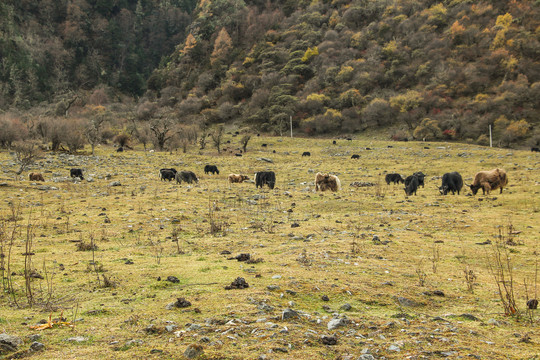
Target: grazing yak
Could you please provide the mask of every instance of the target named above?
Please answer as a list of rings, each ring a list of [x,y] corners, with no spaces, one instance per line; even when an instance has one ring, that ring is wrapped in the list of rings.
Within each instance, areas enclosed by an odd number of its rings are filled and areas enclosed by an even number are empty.
[[[311,156],[310,152],[306,151],[302,153],[302,156]]]
[[[73,178],[77,177],[81,179],[82,180],[84,180],[83,175],[82,169],[75,168],[71,168],[73,169],[70,169],[70,176]]]
[[[418,179],[419,186],[423,186],[421,187],[424,188],[424,179],[426,175],[424,174],[420,171],[421,172],[415,172],[413,175],[417,177]]]
[[[176,173],[175,178],[177,183],[181,185],[182,181],[186,182],[190,184],[194,182],[198,183],[199,180],[195,173],[191,171],[181,171]]]
[[[204,168],[204,173],[207,174],[212,173],[213,175],[217,173],[219,176],[219,171],[217,167],[218,166],[212,165],[206,165]]]
[[[42,174],[40,173],[30,173],[29,176],[29,180],[32,181],[45,181]]]
[[[177,173],[177,170],[173,168],[165,168],[159,170],[159,176],[162,181],[166,180],[170,181],[174,179]]]
[[[540,152],[540,148],[538,147],[531,147],[531,151],[534,152]]]
[[[415,196],[419,185],[419,178],[414,174],[410,176],[408,176],[405,180],[405,187],[404,189],[407,196],[414,194]]]
[[[441,195],[447,195],[451,191],[453,196],[456,191],[459,196],[461,190],[463,186],[463,180],[461,175],[457,172],[452,172],[450,173],[445,173],[442,178],[442,184],[439,188]]]
[[[385,180],[388,185],[392,182],[393,183],[395,184],[404,183],[405,180],[404,180],[400,174],[394,173],[390,173],[385,176]]]
[[[341,185],[340,181],[338,177],[334,175],[329,175],[328,173],[324,173],[318,172],[315,177],[315,191],[323,191],[330,190],[334,192],[341,190]]]
[[[241,183],[244,181],[249,180],[249,177],[245,175],[235,174],[230,174],[229,173],[228,178],[229,183]]]
[[[257,172],[255,175],[255,180],[256,188],[263,187],[266,183],[270,189],[274,189],[276,181],[276,177],[274,172],[272,171],[265,171],[263,172]]]
[[[360,159],[360,155],[356,154],[353,154],[351,157],[351,159]]]
[[[482,188],[484,195],[489,195],[490,191],[500,188],[500,193],[502,193],[504,188],[508,183],[508,179],[505,170],[499,168],[488,171],[482,171],[478,172],[475,176],[472,184],[468,185],[475,196],[479,189]]]

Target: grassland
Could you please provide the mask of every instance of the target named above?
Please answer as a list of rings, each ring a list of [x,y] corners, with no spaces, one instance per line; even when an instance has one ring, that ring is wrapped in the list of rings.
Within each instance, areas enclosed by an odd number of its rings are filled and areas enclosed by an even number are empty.
[[[493,359],[538,359],[538,313],[527,312],[526,299],[537,298],[538,241],[540,236],[540,157],[537,153],[450,143],[397,143],[373,140],[333,141],[324,139],[254,138],[243,157],[192,148],[186,154],[133,151],[117,153],[110,146],[97,149],[97,157],[47,153],[31,171],[44,173],[45,184],[15,179],[13,172],[17,168],[8,152],[1,152],[0,197],[1,232],[5,267],[0,312],[2,331],[25,339],[15,356],[45,359],[180,359],[189,344],[198,343],[203,347],[202,359],[356,359],[366,353],[377,359],[468,358]],[[510,183],[505,192],[473,197],[467,188],[458,196],[440,196],[437,188],[444,172],[459,171],[468,184],[476,171],[498,167],[506,169]],[[491,269],[498,270],[493,257],[497,253],[510,256],[503,264],[512,270],[513,292],[520,316],[506,316]],[[417,196],[406,197],[402,185],[385,185],[385,171],[408,175],[420,170],[427,174],[425,188],[419,188]],[[266,169],[277,172],[276,189],[256,189],[254,183],[227,184],[228,173],[249,174]],[[316,171],[333,172],[340,177],[344,189],[336,193],[314,193],[313,181]],[[192,169],[201,179],[196,185],[159,181],[158,168]],[[30,267],[45,279],[31,279],[32,303],[30,307],[24,277],[25,253],[32,254]],[[60,326],[39,331],[29,327],[50,316],[57,318],[62,314],[74,327]],[[45,349],[39,352],[27,352],[32,334],[40,334]],[[78,182],[67,178],[71,167],[83,168],[86,180]],[[224,290],[236,277],[244,277],[250,288]],[[336,316],[346,317],[345,325],[331,331],[326,324]],[[169,310],[166,306],[182,296],[193,305]],[[205,164],[216,164],[221,172],[216,177],[202,173]],[[230,259],[245,252],[262,262],[248,263]],[[300,317],[282,320],[282,312],[288,308],[296,310]],[[321,336],[336,336],[337,345],[324,345]],[[374,186],[352,187],[354,180]],[[465,273],[473,276],[469,291]],[[360,160],[350,160],[351,154],[360,154]],[[178,282],[166,281],[169,276],[177,277]],[[307,149],[312,157],[300,157]]]

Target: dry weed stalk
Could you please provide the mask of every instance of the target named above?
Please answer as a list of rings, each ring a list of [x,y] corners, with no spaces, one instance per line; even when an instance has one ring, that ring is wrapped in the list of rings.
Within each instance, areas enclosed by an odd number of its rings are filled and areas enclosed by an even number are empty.
[[[423,287],[425,285],[427,277],[427,274],[424,272],[423,267],[423,260],[421,260],[416,270],[416,273],[418,277],[419,285],[419,286]]]
[[[438,243],[434,243],[433,245],[432,252],[432,259],[431,257],[432,265],[432,269],[434,274],[438,273],[437,272],[438,264],[440,260],[440,247]]]
[[[497,286],[499,296],[503,305],[504,311],[506,315],[519,317],[519,311],[516,303],[514,289],[513,267],[509,249],[508,248],[508,242],[506,241],[501,229],[500,227],[498,239],[491,247],[491,253],[486,255],[489,272],[492,276]]]
[[[474,285],[477,277],[476,276],[473,269],[472,271],[467,265],[465,269],[463,269],[463,270],[465,278],[465,281],[467,285],[467,290],[472,293],[474,292]]]

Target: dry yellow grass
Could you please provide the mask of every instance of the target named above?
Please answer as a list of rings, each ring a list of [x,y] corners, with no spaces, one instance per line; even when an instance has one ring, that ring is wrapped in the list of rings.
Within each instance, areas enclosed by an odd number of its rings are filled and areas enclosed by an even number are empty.
[[[1,153],[0,195],[4,253],[8,252],[10,235],[17,225],[10,262],[14,293],[3,291],[0,318],[3,331],[26,339],[19,351],[29,349],[28,335],[38,333],[29,327],[50,314],[57,318],[61,312],[76,328],[59,327],[39,332],[46,347],[39,359],[149,359],[178,359],[190,343],[201,343],[205,359],[255,359],[264,354],[273,359],[357,359],[367,348],[376,359],[454,358],[475,355],[483,359],[534,359],[538,354],[538,313],[531,322],[526,316],[524,281],[528,282],[529,298],[534,297],[539,232],[539,157],[536,153],[448,143],[399,143],[370,140],[338,141],[337,146],[324,139],[255,138],[242,158],[192,148],[186,153],[145,153],[139,150],[119,153],[108,147],[99,148],[96,157],[47,154],[40,165],[28,171],[44,173],[45,184],[15,179],[10,171],[16,168],[6,150]],[[476,244],[496,240],[500,232],[517,243],[509,248],[514,279],[514,291],[521,318],[506,316],[489,269],[493,246]],[[472,197],[466,187],[460,196],[440,196],[436,188],[444,172],[459,171],[468,184],[476,171],[499,167],[507,170],[510,185],[501,193]],[[385,171],[409,175],[418,170],[427,174],[425,188],[419,188],[417,196],[406,197],[401,185],[385,185]],[[228,173],[248,174],[267,169],[277,172],[276,189],[256,189],[254,183],[227,184]],[[29,308],[25,291],[24,268],[25,238],[30,224],[33,235],[32,267],[45,278],[32,280],[34,305]],[[158,170],[164,167],[192,170],[201,178],[197,186],[159,181]],[[340,177],[343,190],[337,193],[314,193],[313,179],[317,171],[332,172]],[[89,182],[52,181],[55,175],[68,176],[70,167],[82,167]],[[344,314],[352,323],[329,332],[326,325],[334,313]],[[192,306],[168,311],[165,307],[181,296],[192,302]],[[224,290],[237,276],[247,279],[249,289]],[[227,259],[244,252],[264,261],[252,264]],[[281,312],[288,307],[304,313],[299,319],[281,320]],[[475,273],[474,292],[467,291],[464,271],[468,269]],[[204,175],[205,164],[217,164],[221,175]],[[321,335],[336,335],[337,345],[322,345]],[[97,245],[96,251],[76,251],[79,243]],[[398,296],[419,303],[417,307],[399,305]],[[369,182],[375,186],[351,188],[352,181]],[[65,340],[77,335],[87,339],[79,344]],[[175,323],[177,333],[164,330],[165,325]],[[177,276],[179,283],[166,282],[167,276]],[[19,216],[17,222],[9,219],[15,211]],[[360,154],[360,160],[350,160],[351,154]],[[478,320],[471,320],[461,314],[473,314]],[[113,287],[104,287],[104,275]],[[300,157],[307,149],[313,156]],[[175,228],[179,243],[172,241]],[[40,185],[57,189],[39,190]],[[350,311],[340,308],[350,303]],[[442,290],[444,297],[432,294]],[[384,245],[372,240],[377,236]],[[122,186],[110,186],[116,180]],[[189,330],[189,324],[201,325]]]

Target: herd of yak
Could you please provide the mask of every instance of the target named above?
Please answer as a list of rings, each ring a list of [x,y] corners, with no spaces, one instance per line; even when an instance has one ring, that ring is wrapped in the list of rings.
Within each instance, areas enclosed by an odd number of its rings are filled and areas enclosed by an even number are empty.
[[[497,168],[492,170],[478,172],[474,177],[473,184],[467,185],[471,190],[473,195],[476,195],[479,189],[482,189],[484,195],[489,195],[491,190],[495,190],[499,188],[501,193],[508,182],[507,173],[502,169]],[[388,185],[404,183],[406,196],[415,195],[419,186],[424,187],[425,174],[421,172],[416,172],[404,179],[400,174],[394,173],[390,173],[385,176],[385,180]],[[169,181],[175,180],[179,184],[185,182],[190,184],[194,183],[198,183],[199,179],[193,171],[178,171],[173,168],[165,168],[159,170],[159,176],[162,181],[168,180]],[[455,192],[459,195],[464,183],[461,175],[457,172],[449,172],[442,175],[442,183],[439,190],[442,195],[447,195],[450,191],[454,196]],[[335,175],[318,172],[315,177],[315,191],[325,191],[329,190],[335,192],[341,189],[341,184],[339,178]],[[267,185],[270,189],[274,189],[276,182],[276,174],[272,171],[262,171],[255,173],[254,179],[257,188]],[[249,176],[238,174],[229,174],[228,179],[229,183],[240,183],[249,180]],[[74,168],[69,170],[71,178],[79,178],[84,181],[82,169]],[[205,174],[220,174],[216,165],[205,165],[204,170]],[[29,176],[30,181],[44,181],[43,175],[39,173],[30,173]]]
[[[499,188],[501,194],[508,181],[506,173],[503,169],[498,168],[488,171],[481,171],[476,174],[472,184],[468,185],[475,196],[480,188],[484,195],[489,194],[491,190]],[[403,183],[405,186],[404,190],[407,196],[415,195],[419,186],[424,187],[425,174],[421,172],[416,172],[404,179],[400,174],[394,173],[390,173],[385,176],[385,180],[388,185],[391,183],[398,184]],[[440,194],[447,195],[450,191],[454,196],[455,192],[459,195],[464,183],[461,175],[457,172],[445,173],[442,177],[442,184],[439,188]],[[160,169],[159,176],[162,180],[166,180],[170,181],[174,179],[180,184],[183,182],[191,183],[200,181],[193,171],[178,171],[172,167],[166,169]],[[315,191],[325,191],[329,190],[335,192],[341,189],[341,183],[339,179],[336,175],[318,172],[315,177]],[[271,189],[275,188],[276,178],[274,171],[264,171],[262,172],[257,172],[254,177],[257,188],[267,185]],[[229,174],[228,179],[229,183],[241,183],[250,179],[248,176],[240,174]],[[220,174],[216,165],[206,165],[204,169],[205,174]]]

